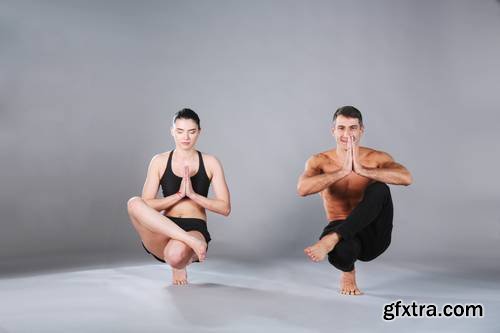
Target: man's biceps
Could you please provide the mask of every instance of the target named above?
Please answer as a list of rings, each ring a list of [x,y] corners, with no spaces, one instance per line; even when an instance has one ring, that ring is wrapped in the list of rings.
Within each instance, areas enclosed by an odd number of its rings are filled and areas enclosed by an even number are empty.
[[[320,170],[316,168],[312,168],[308,170],[307,170],[303,173],[303,177],[307,178],[316,176],[322,173],[321,170]]]
[[[397,169],[402,168],[402,165],[394,161],[388,161],[383,163],[382,163],[380,167],[383,168],[393,169]]]

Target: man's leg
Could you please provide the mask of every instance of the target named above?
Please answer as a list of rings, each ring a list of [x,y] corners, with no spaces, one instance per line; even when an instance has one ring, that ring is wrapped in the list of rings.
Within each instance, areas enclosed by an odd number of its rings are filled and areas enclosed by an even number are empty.
[[[386,236],[392,229],[393,207],[392,200],[389,187],[385,183],[375,182],[367,187],[362,200],[353,210],[350,215],[346,218],[345,223],[341,224],[333,231],[340,235],[340,239],[349,240],[368,227],[372,230],[374,236]]]
[[[355,282],[354,262],[358,259],[365,261],[372,260],[383,252],[389,245],[392,228],[393,206],[389,188],[385,183],[376,182],[367,187],[362,200],[345,221],[333,221],[326,227],[318,242],[304,251],[314,261],[321,261],[327,252],[329,262],[342,271],[341,284],[341,293],[354,295],[361,294]]]
[[[359,255],[358,259],[362,261],[371,261],[383,253],[390,246],[393,224],[393,206],[391,197],[389,191],[388,195],[388,199],[384,207],[375,220],[369,225],[358,233],[356,237],[360,239],[362,246],[362,250]]]
[[[375,182],[367,187],[362,200],[345,220],[331,222],[324,230],[318,242],[304,250],[306,254],[310,257],[312,261],[318,262],[324,259],[327,253],[331,252],[339,242],[341,240],[351,241],[355,235],[366,228],[371,224],[377,221],[382,214],[384,227],[378,227],[377,223],[372,227],[376,234],[383,233],[387,234],[388,229],[392,230],[392,218],[393,212],[392,201],[389,188],[385,183]]]
[[[361,252],[361,244],[359,238],[355,238],[351,240],[343,240],[339,241],[332,251],[328,252],[328,261],[335,267],[340,270],[344,272],[349,272],[353,270],[355,261],[357,260]]]
[[[359,238],[356,237],[351,240],[340,240],[333,250],[328,253],[328,260],[333,266],[342,271],[340,282],[340,293],[344,295],[360,295],[362,293],[357,286],[355,276],[354,262],[357,260],[361,252],[361,244]]]

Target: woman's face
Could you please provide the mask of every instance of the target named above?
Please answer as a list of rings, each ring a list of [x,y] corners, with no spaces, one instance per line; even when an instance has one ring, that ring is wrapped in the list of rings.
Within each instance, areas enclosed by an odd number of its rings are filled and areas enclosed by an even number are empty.
[[[180,149],[189,150],[194,147],[196,143],[201,131],[195,121],[191,119],[186,119],[180,118],[175,121],[174,125],[171,130],[171,133],[175,141],[176,147]]]

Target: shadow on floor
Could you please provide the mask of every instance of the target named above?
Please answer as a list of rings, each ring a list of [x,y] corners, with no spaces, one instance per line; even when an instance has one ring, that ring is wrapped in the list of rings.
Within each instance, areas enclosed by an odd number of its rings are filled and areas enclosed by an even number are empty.
[[[251,321],[256,318],[269,322],[281,323],[286,322],[290,325],[300,328],[318,330],[322,330],[331,325],[333,317],[341,318],[348,315],[357,308],[357,311],[363,311],[363,307],[369,308],[362,304],[345,304],[341,307],[335,305],[338,301],[320,297],[296,295],[293,291],[287,292],[273,291],[214,283],[204,283],[200,284],[191,284],[189,288],[170,286],[165,288],[171,297],[178,311],[190,324],[203,326],[204,328],[222,326],[226,326],[232,322]],[[330,316],[325,316],[331,306],[335,306],[335,313]]]

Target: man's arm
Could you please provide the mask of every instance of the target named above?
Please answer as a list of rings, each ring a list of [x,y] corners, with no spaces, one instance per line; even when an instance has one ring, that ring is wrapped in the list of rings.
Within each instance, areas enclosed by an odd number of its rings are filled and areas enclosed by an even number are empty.
[[[208,155],[205,159],[206,165],[212,172],[213,174],[211,182],[215,197],[214,199],[208,198],[198,194],[193,191],[189,176],[189,169],[185,168],[184,180],[186,184],[186,196],[204,208],[214,212],[225,216],[229,215],[231,210],[230,197],[222,166],[216,158]]]
[[[349,154],[345,161],[342,168],[332,173],[323,173],[320,167],[319,156],[311,156],[306,163],[305,170],[299,178],[297,186],[297,191],[300,196],[306,196],[320,192],[346,176],[352,171],[352,154]]]
[[[156,197],[158,191],[160,180],[160,165],[162,165],[160,155],[155,155],[152,159],[149,165],[147,174],[141,197],[145,202],[149,206],[154,209],[158,211],[164,210],[172,206],[180,200],[182,199],[183,195],[179,195],[177,192],[167,197],[158,199]]]
[[[376,159],[378,163],[377,168],[368,168],[361,166],[358,162],[357,156],[358,156],[357,152],[353,152],[353,157],[354,171],[360,175],[383,183],[408,186],[413,182],[412,177],[410,173],[403,165],[396,163],[390,155],[386,153],[377,151],[370,154],[376,154]]]

